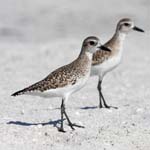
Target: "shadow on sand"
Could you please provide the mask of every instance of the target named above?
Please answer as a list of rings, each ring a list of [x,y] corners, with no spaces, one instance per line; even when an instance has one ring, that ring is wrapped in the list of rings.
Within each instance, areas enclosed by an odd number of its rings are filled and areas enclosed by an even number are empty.
[[[47,125],[51,125],[58,128],[57,124],[60,124],[61,122],[60,118],[59,120],[52,121],[41,123],[31,123],[19,121],[10,121],[6,123],[8,124],[12,124],[22,126],[35,126],[40,125],[44,126]]]
[[[43,126],[48,125],[52,125],[54,127],[59,128],[57,125],[61,123],[61,119],[56,120],[47,122],[39,123],[33,123],[18,121],[10,121],[6,123],[9,124],[10,124],[22,126],[35,126],[42,125]],[[96,109],[99,107],[95,106],[88,106],[84,107],[80,107],[80,109],[85,110],[92,109]],[[59,109],[61,108],[57,108],[55,109]]]
[[[84,107],[80,107],[80,109],[86,110],[91,109],[97,109],[99,107],[95,106],[88,106]]]

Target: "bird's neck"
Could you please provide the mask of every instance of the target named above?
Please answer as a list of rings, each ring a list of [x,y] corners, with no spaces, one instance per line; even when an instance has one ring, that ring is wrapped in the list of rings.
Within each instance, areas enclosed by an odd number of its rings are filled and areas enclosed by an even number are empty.
[[[85,54],[88,58],[91,62],[92,60],[92,58],[93,54],[89,52],[85,52]]]
[[[120,32],[121,31],[116,31],[113,37],[117,40],[121,42],[123,42],[124,41],[126,37],[126,33]]]
[[[92,59],[92,55],[93,57],[92,53],[88,52],[83,50],[83,52],[82,50],[78,58],[77,59],[79,63],[83,66],[87,66],[87,68],[91,67]]]
[[[89,59],[87,60],[92,61],[92,53],[88,52],[84,50],[82,50],[78,58],[81,59],[79,58],[85,59]]]
[[[126,39],[126,34],[118,31],[116,31],[116,33],[114,35],[112,39],[113,39],[115,45],[116,44],[118,47],[118,48],[122,48],[124,43],[125,37]]]
[[[114,53],[119,53],[117,52],[122,51],[124,42],[126,35],[125,33],[120,33],[122,32],[117,31],[113,36],[105,45],[111,49]]]
[[[81,74],[82,72],[82,75],[86,75],[88,72],[88,76],[90,74],[90,70],[92,62],[92,54],[88,52],[84,51],[82,51],[79,55],[78,57],[74,62],[76,65],[78,69],[78,71],[79,69]]]

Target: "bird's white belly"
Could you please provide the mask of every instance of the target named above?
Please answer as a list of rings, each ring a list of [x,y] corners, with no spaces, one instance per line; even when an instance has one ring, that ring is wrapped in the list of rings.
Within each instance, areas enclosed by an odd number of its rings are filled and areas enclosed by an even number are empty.
[[[102,63],[98,65],[92,66],[91,71],[91,76],[96,75],[103,77],[106,73],[112,70],[116,67],[118,66],[121,61],[122,55],[120,52],[119,54],[113,57],[106,60]]]

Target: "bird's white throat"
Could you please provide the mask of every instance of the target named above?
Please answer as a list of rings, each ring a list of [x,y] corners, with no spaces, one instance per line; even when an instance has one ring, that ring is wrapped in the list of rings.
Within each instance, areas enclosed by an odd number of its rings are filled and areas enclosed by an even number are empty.
[[[89,52],[86,52],[87,57],[88,55],[89,60],[93,60],[92,59],[93,54]]]
[[[120,32],[116,33],[115,37],[123,44],[124,41],[126,37],[126,33],[123,33]]]

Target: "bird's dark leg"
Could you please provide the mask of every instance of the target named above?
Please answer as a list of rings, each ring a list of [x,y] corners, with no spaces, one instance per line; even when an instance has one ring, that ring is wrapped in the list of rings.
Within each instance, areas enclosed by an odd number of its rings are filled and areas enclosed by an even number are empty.
[[[63,115],[65,110],[63,109],[65,109],[64,106],[64,99],[62,99],[61,108],[61,125],[59,129],[60,132],[66,132],[64,131],[63,122],[64,120]]]
[[[66,112],[65,108],[64,99],[62,99],[61,110],[61,126],[59,130],[59,131],[64,132],[65,132],[63,126],[63,120],[64,120],[63,116],[64,114],[66,118],[68,122],[68,123],[72,130],[74,130],[74,127],[77,127],[84,128],[84,126],[82,126],[72,123],[69,118]]]
[[[104,97],[102,93],[102,89],[101,84],[102,84],[102,80],[99,80],[98,84],[98,88],[97,86],[99,93],[99,108],[103,108],[103,105],[102,104],[104,104],[104,107],[109,109],[110,108],[119,109],[116,107],[107,105],[107,104]],[[102,103],[102,102],[103,102],[104,103]]]
[[[64,106],[64,114],[68,122],[68,123],[72,130],[74,130],[74,127],[84,128],[84,126],[82,126],[72,123],[69,118],[65,110],[65,104]]]
[[[102,99],[101,86],[102,80],[99,80],[97,88],[99,92],[99,108],[102,108],[103,107],[102,103]]]

